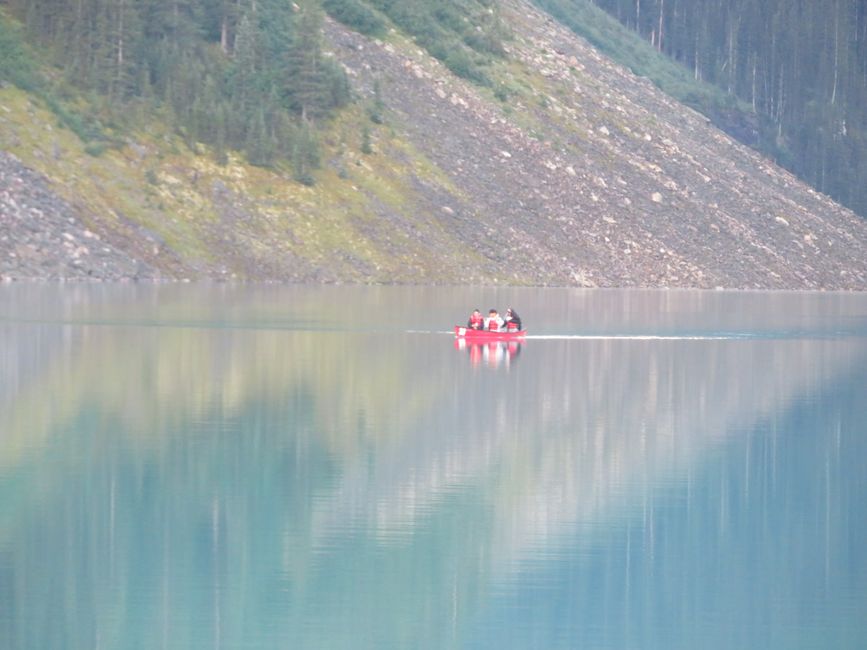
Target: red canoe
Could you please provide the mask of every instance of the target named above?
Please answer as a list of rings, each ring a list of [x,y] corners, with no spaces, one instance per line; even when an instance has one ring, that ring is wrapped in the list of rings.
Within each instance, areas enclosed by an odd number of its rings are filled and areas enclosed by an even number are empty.
[[[454,329],[456,338],[464,338],[470,341],[500,341],[519,340],[524,338],[527,334],[527,330],[514,331],[500,331],[478,330],[455,325]]]

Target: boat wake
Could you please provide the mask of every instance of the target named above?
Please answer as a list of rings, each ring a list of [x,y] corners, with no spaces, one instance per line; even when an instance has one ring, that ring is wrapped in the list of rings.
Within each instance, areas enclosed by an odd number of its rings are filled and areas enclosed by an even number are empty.
[[[572,335],[527,335],[526,340],[628,340],[645,341],[668,340],[680,341],[687,340],[735,340],[756,338],[756,336],[748,334],[709,334],[663,335],[641,334],[576,334]]]
[[[711,332],[700,332],[676,334],[611,333],[565,334],[528,334],[520,340],[525,341],[740,341],[795,339],[821,340],[851,338],[865,338],[867,331],[859,330],[783,330]],[[454,335],[452,330],[405,330],[409,334],[419,334]]]
[[[555,341],[578,340],[701,340],[733,340],[761,338],[755,333],[722,333],[718,334],[694,334],[672,335],[638,334],[573,334],[525,335],[521,340],[536,340],[541,341],[546,340]],[[406,330],[406,334],[454,334],[453,330]]]

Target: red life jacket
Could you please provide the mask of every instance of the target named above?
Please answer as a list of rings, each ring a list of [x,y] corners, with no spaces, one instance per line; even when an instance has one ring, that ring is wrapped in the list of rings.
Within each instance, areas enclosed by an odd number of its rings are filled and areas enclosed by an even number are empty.
[[[518,329],[518,324],[513,321],[509,320],[506,324],[506,329],[509,331],[517,331]]]
[[[484,319],[481,315],[477,316],[479,317],[471,316],[470,321],[470,327],[474,329],[483,329]]]
[[[494,318],[490,318],[488,322],[488,330],[491,331],[499,331],[500,327],[498,321]]]

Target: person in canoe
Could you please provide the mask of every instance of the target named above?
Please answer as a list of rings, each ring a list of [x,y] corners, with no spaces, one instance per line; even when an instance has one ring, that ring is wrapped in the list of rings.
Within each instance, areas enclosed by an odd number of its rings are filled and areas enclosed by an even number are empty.
[[[472,313],[467,323],[467,329],[482,330],[485,326],[485,321],[480,310],[477,307]]]
[[[489,311],[488,316],[485,320],[485,329],[491,331],[500,331],[503,327],[504,321],[499,315],[497,310],[492,307]]]
[[[522,322],[520,317],[518,314],[513,308],[509,307],[506,312],[504,322],[505,320],[505,327],[506,331],[518,331],[522,330]]]

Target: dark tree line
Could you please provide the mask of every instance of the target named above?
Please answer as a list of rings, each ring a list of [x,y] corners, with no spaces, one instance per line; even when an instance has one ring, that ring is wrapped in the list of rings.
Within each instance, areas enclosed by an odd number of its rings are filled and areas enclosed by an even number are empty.
[[[298,180],[312,182],[311,170],[318,164],[314,123],[349,100],[348,82],[341,68],[322,54],[322,11],[317,0],[268,0],[5,0],[10,12],[22,21],[31,41],[37,43],[43,55],[60,66],[68,83],[100,98],[100,102],[115,120],[122,120],[138,102],[152,102],[168,111],[180,131],[193,143],[202,142],[212,146],[221,158],[228,148],[244,151],[253,164],[268,165],[280,159],[292,160]]]
[[[755,144],[820,190],[867,217],[867,4],[862,0],[594,0],[596,4],[650,41],[657,49],[687,66],[696,79],[709,81],[750,104],[760,119]]]

